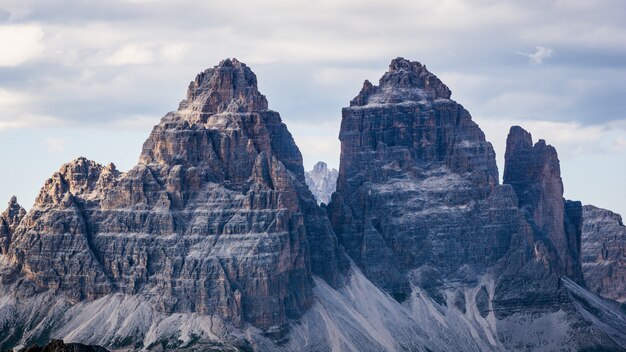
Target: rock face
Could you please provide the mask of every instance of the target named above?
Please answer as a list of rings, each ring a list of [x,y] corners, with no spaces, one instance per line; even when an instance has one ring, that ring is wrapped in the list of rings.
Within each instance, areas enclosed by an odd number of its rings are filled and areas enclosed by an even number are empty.
[[[450,90],[421,64],[398,58],[393,61],[377,87],[366,81],[359,95],[344,109],[340,134],[341,158],[337,189],[327,209],[340,243],[369,280],[401,302],[412,305],[415,296],[425,294],[443,306],[454,306],[467,315],[469,309],[480,313],[471,319],[492,319],[501,323],[518,319],[526,314],[550,315],[565,311],[575,312],[574,304],[564,281],[583,284],[580,262],[581,203],[563,200],[563,188],[556,151],[542,140],[533,146],[530,134],[518,127],[512,127],[507,143],[504,185],[499,185],[494,149],[466,110],[450,98]],[[505,349],[520,349],[513,337],[504,333]]]
[[[7,208],[0,216],[0,254],[5,255],[7,254],[9,246],[11,242],[13,234],[23,218],[26,214],[26,210],[17,203],[17,199],[14,195],[10,200]]]
[[[579,284],[584,285],[580,259],[580,244],[582,221],[582,206],[580,202],[564,200],[560,168],[556,150],[541,140],[533,145],[531,134],[517,126],[513,126],[508,134],[505,158],[505,170],[503,178],[505,185],[511,185],[515,192],[522,220],[517,228],[513,227],[509,230],[522,236],[518,238],[520,242],[509,251],[507,258],[496,266],[500,272],[500,279],[494,299],[494,305],[499,315],[506,315],[510,312],[527,311],[532,306],[554,311],[564,304],[568,305],[568,299],[562,284],[562,278],[566,277]]]
[[[512,185],[518,198],[518,204],[528,222],[532,226],[536,239],[542,242],[550,252],[552,262],[557,264],[559,274],[570,277],[582,283],[582,275],[580,267],[580,243],[582,220],[582,206],[580,202],[564,201],[563,196],[563,185],[560,173],[560,166],[556,150],[541,139],[533,145],[531,135],[519,126],[513,126],[509,132],[505,157],[504,183]]]
[[[584,205],[583,210],[582,247],[581,253],[583,274],[587,286],[594,292],[600,295],[623,303],[626,302],[626,228],[623,223],[620,215],[607,210],[595,207],[591,205]]]
[[[187,97],[176,112],[168,113],[154,129],[145,143],[137,166],[123,174],[112,165],[104,166],[82,158],[66,164],[44,184],[33,208],[14,230],[15,209],[10,206],[6,223],[12,234],[7,256],[9,264],[2,267],[2,283],[26,297],[47,291],[62,293],[74,302],[94,300],[112,293],[143,296],[159,311],[166,313],[189,312],[218,316],[227,322],[240,326],[246,322],[263,329],[286,323],[288,319],[299,317],[312,303],[312,273],[317,274],[335,286],[341,273],[337,258],[340,254],[329,221],[306,186],[301,154],[278,113],[267,109],[267,100],[257,89],[256,77],[246,65],[234,59],[200,73],[188,88]]]
[[[338,172],[335,168],[329,169],[326,163],[320,161],[315,164],[313,170],[305,172],[305,177],[306,183],[315,197],[318,203],[328,204],[332,194],[335,190],[338,176]]]
[[[336,234],[348,253],[370,280],[400,300],[407,299],[412,284],[434,283],[443,278],[458,280],[475,280],[477,275],[502,257],[511,244],[511,226],[517,212],[514,194],[510,188],[498,186],[498,175],[494,150],[468,112],[450,98],[450,90],[421,64],[398,58],[393,61],[377,87],[366,81],[359,95],[344,109],[340,134],[341,146],[341,159],[337,189],[329,206],[331,218]]]

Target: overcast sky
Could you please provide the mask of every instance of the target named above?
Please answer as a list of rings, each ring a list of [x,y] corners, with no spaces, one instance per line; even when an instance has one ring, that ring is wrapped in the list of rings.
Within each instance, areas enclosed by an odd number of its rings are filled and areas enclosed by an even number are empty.
[[[496,148],[501,173],[507,128],[516,123],[558,148],[567,197],[614,210],[626,215],[626,19],[626,4],[621,0],[548,0],[524,1],[480,0],[407,0],[365,1],[361,0],[269,1],[136,1],[0,0],[0,202],[14,194],[29,209],[44,181],[64,163],[82,155],[102,163],[114,162],[124,171],[136,164],[143,141],[165,113],[176,108],[195,74],[227,57],[236,57],[252,68],[272,109],[278,111],[297,141],[308,169],[319,159],[338,167],[340,112],[359,91],[364,79],[377,82],[392,58],[399,56],[422,62],[452,89],[452,98],[465,106]]]

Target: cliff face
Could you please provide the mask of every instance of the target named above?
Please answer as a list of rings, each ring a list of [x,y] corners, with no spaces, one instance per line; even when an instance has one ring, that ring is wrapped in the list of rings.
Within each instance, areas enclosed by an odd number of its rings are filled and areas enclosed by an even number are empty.
[[[481,289],[481,300],[486,316],[490,310],[502,319],[520,312],[557,310],[569,301],[561,280],[567,278],[579,283],[583,282],[580,266],[581,203],[563,200],[563,188],[556,151],[542,140],[533,146],[530,134],[518,127],[512,127],[507,143],[504,184],[500,186],[493,148],[466,110],[450,98],[450,90],[421,64],[398,58],[393,61],[377,87],[366,81],[360,93],[343,112],[341,131],[341,161],[337,190],[328,209],[337,236],[349,255],[371,281],[400,301],[406,300],[418,286],[423,289],[436,301],[444,303],[451,293],[446,293],[449,287],[473,285],[487,277],[494,281],[493,290]],[[465,298],[460,295],[454,303],[463,308]]]
[[[320,161],[315,164],[313,170],[305,172],[305,177],[306,183],[315,197],[318,203],[328,204],[332,194],[335,191],[338,174],[337,169],[329,169],[326,163]]]
[[[398,58],[393,61],[377,87],[366,81],[359,95],[344,109],[340,134],[341,146],[341,160],[338,185],[329,208],[332,223],[340,241],[368,278],[401,301],[408,297],[411,285],[431,285],[443,279],[472,281],[503,256],[511,244],[511,224],[517,221],[516,202],[511,188],[498,186],[498,175],[493,148],[465,108],[450,99],[450,90],[421,64]]]
[[[106,166],[81,158],[65,165],[45,183],[34,206],[16,230],[8,250],[9,266],[3,268],[2,280],[5,285],[16,285],[16,290],[26,296],[49,290],[69,296],[74,301],[93,300],[111,293],[142,294],[163,313],[192,312],[218,316],[237,325],[247,322],[264,329],[285,323],[287,319],[300,316],[312,303],[312,272],[336,285],[340,274],[335,256],[337,251],[329,222],[305,184],[301,154],[278,113],[267,109],[267,100],[257,90],[256,77],[248,67],[236,60],[226,60],[196,76],[177,112],[168,113],[155,128],[144,145],[138,166],[123,174],[112,165]]]
[[[584,205],[583,211],[582,246],[581,255],[583,272],[586,284],[593,291],[600,295],[623,303],[626,302],[626,229],[619,214],[589,205]]]
[[[518,204],[526,219],[532,227],[536,240],[541,241],[551,253],[551,262],[555,263],[559,274],[573,278],[582,283],[582,275],[580,265],[580,243],[582,220],[582,206],[580,202],[564,201],[563,196],[563,188],[558,157],[555,148],[547,144],[543,139],[533,145],[531,135],[520,127],[514,126],[510,131],[507,141],[507,147],[505,157],[504,183],[512,185],[518,198]]]

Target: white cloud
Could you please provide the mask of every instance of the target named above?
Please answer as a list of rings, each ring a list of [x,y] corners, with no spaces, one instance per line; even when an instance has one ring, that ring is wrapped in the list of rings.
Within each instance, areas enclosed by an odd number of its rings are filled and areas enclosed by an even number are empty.
[[[16,91],[0,88],[0,111],[6,111],[18,107],[22,104],[26,103],[30,100],[30,96],[24,93]]]
[[[619,153],[624,152],[626,152],[626,138],[623,136],[618,136],[615,140],[612,145],[612,149],[617,152]]]
[[[44,127],[61,124],[62,122],[60,119],[50,116],[40,114],[30,111],[34,98],[29,94],[18,91],[0,88],[0,130],[30,127]]]
[[[48,152],[53,153],[59,153],[64,151],[67,140],[63,138],[55,138],[51,137],[45,139],[45,144],[46,142]]]
[[[326,86],[334,86],[341,84],[363,81],[368,79],[376,84],[377,80],[384,72],[384,66],[379,70],[373,70],[331,67],[325,67],[319,69],[312,73],[314,82],[319,85]],[[354,90],[358,90],[359,86],[354,86]]]
[[[554,53],[554,49],[548,48],[541,46],[537,46],[535,52],[533,53],[518,52],[519,55],[522,55],[528,57],[530,62],[537,65],[542,64],[544,60],[552,57]]]
[[[10,14],[9,18],[12,20],[17,20],[22,18],[28,15],[32,10],[32,4],[29,4],[28,1],[22,0],[3,0],[0,5],[0,9],[4,9],[6,11]]]
[[[183,58],[186,53],[187,49],[186,45],[180,44],[169,44],[163,46],[160,51],[160,55],[163,59],[171,61],[177,61]]]
[[[161,118],[154,116],[134,116],[129,118],[118,120],[108,124],[107,128],[111,128],[123,130],[133,130],[144,131],[146,132],[151,130],[154,125],[158,124]]]
[[[561,160],[575,159],[586,156],[614,154],[619,151],[621,135],[625,134],[626,130],[612,128],[612,123],[589,125],[585,125],[575,122],[560,122],[541,120],[528,120],[524,121],[504,119],[474,119],[486,134],[486,139],[492,143],[496,152],[496,157],[501,173],[503,171],[506,140],[510,127],[517,124],[531,133],[535,143],[540,139],[544,139],[547,143],[555,147]]]
[[[0,46],[2,53],[0,56],[0,67],[11,67],[18,66],[26,62],[34,59],[40,56],[44,49],[42,40],[44,36],[44,32],[39,26],[33,25],[0,25]]]
[[[117,66],[133,64],[151,64],[154,60],[154,54],[150,51],[137,45],[133,44],[129,44],[124,46],[116,51],[108,57],[105,61],[107,64]]]
[[[65,122],[61,119],[51,116],[32,114],[21,114],[13,113],[11,114],[4,114],[0,115],[0,131],[7,129],[30,128],[30,127],[37,128],[55,126],[63,125]]]

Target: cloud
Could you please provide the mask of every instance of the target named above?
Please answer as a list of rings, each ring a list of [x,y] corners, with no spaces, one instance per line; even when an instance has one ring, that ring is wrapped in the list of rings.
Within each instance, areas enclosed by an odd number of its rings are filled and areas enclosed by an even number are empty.
[[[188,49],[186,45],[180,44],[171,44],[165,45],[160,49],[160,55],[163,59],[173,61],[178,61],[182,59],[186,53]],[[153,1],[151,0],[139,0],[142,1]]]
[[[0,46],[2,53],[0,56],[0,67],[12,67],[17,66],[34,59],[38,58],[44,49],[43,41],[44,33],[40,27],[33,25],[0,25]]]
[[[141,47],[135,44],[130,44],[124,46],[116,51],[108,57],[105,61],[107,64],[116,66],[121,65],[132,65],[149,64],[154,61],[154,55],[151,51]]]
[[[374,80],[372,81],[377,83],[377,79],[384,73],[384,67],[382,67],[378,70],[356,69],[341,67],[324,67],[312,72],[314,82],[321,86],[335,86],[341,84],[346,84],[346,82],[364,81],[366,79]],[[351,87],[356,90],[360,87]]]
[[[626,152],[626,138],[623,136],[618,136],[614,141],[612,145],[612,149],[617,152],[619,153]]]
[[[160,121],[159,117],[153,116],[134,116],[133,117],[116,120],[110,123],[107,127],[110,128],[122,130],[134,130],[148,132]]]
[[[47,146],[47,151],[51,153],[59,153],[64,151],[67,140],[63,138],[55,138],[52,137],[44,139]]]
[[[24,93],[16,91],[5,89],[0,88],[0,111],[6,111],[13,108],[18,107],[22,104],[27,103],[31,99],[30,96]]]
[[[527,120],[523,121],[512,119],[495,119],[489,118],[485,119],[475,118],[480,127],[485,133],[486,139],[492,143],[496,151],[497,161],[501,171],[504,164],[504,155],[507,135],[511,126],[518,125],[531,133],[534,143],[543,138],[548,144],[555,146],[561,160],[577,159],[582,157],[605,156],[619,156],[620,151],[626,150],[626,119],[617,123],[613,122],[591,125],[584,125],[574,121],[564,122],[545,120]]]
[[[62,124],[63,120],[51,116],[34,112],[29,109],[35,100],[32,95],[18,91],[0,88],[0,130],[33,127],[45,127]]]
[[[582,0],[542,2],[542,6],[520,1],[456,0],[392,1],[391,5],[369,0],[295,2],[284,0],[265,2],[244,1],[233,4],[184,0],[174,3],[163,1],[74,2],[59,0],[50,3],[31,0],[8,0],[12,15],[22,5],[21,15],[10,20],[11,26],[38,26],[45,35],[40,41],[45,51],[25,69],[0,72],[0,86],[37,93],[38,98],[23,109],[22,114],[41,115],[52,114],[72,123],[102,125],[131,116],[159,116],[177,106],[189,81],[200,71],[215,64],[225,57],[236,57],[245,62],[255,71],[272,107],[291,120],[306,120],[314,117],[329,121],[358,93],[364,79],[377,80],[393,57],[402,56],[425,63],[436,74],[452,73],[457,79],[448,83],[454,94],[476,116],[527,119],[575,120],[584,123],[623,118],[622,111],[626,111],[626,100],[618,98],[626,93],[626,50],[622,53],[616,40],[626,29],[622,10],[616,1],[590,6]],[[534,48],[538,42],[544,45],[524,53],[528,60],[545,65],[524,65],[512,55],[519,48]],[[563,84],[574,78],[583,81],[595,80],[594,86],[570,87]],[[617,69],[611,73],[597,62],[611,62]],[[545,42],[537,36],[547,30]],[[606,39],[608,33],[619,33]]]
[[[554,53],[554,50],[552,49],[541,46],[537,46],[536,49],[537,50],[533,53],[529,53],[519,52],[518,50],[518,54],[521,55],[528,57],[530,62],[537,65],[542,64],[544,60],[552,57]]]

